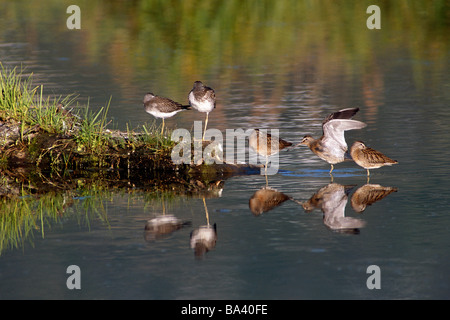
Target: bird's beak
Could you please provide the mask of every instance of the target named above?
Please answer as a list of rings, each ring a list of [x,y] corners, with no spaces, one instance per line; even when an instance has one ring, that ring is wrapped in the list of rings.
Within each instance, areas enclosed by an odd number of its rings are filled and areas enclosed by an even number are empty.
[[[297,147],[302,144],[303,144],[303,139],[301,142],[285,150],[289,151]]]

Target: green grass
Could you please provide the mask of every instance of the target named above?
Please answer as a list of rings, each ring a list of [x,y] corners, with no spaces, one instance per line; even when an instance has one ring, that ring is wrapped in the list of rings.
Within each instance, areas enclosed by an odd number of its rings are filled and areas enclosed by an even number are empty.
[[[80,124],[79,129],[75,137],[75,140],[78,144],[78,150],[101,150],[108,142],[108,136],[104,134],[106,129],[107,123],[107,114],[110,104],[111,99],[105,108],[101,107],[99,111],[95,113],[90,110],[89,107],[86,108],[83,120]]]
[[[31,131],[38,131],[57,136],[70,137],[76,144],[75,152],[82,154],[90,153],[96,155],[101,155],[111,149],[126,148],[135,149],[141,147],[147,148],[151,153],[163,155],[175,145],[170,139],[170,132],[166,131],[164,135],[160,133],[160,129],[155,124],[143,126],[134,130],[129,130],[123,135],[115,135],[107,128],[110,123],[106,117],[111,104],[111,97],[105,106],[94,112],[89,105],[83,108],[76,108],[84,111],[74,114],[66,112],[75,101],[76,97],[71,95],[55,98],[45,97],[43,85],[33,86],[32,81],[32,76],[25,77],[22,70],[5,68],[0,61],[0,120],[19,125],[20,139],[15,143],[31,144],[30,138],[25,139],[26,134]],[[64,163],[68,162],[67,158]]]
[[[73,100],[73,96],[68,96],[63,99],[59,98],[51,101],[50,97],[44,98],[43,85],[33,87],[31,77],[33,76],[25,77],[22,75],[23,70],[18,71],[17,68],[11,70],[7,69],[0,63],[1,68],[0,73],[0,118],[4,120],[20,122],[22,134],[27,126],[38,126],[45,131],[49,133],[66,134],[69,129],[67,122],[67,116],[58,109],[58,104],[70,104]]]

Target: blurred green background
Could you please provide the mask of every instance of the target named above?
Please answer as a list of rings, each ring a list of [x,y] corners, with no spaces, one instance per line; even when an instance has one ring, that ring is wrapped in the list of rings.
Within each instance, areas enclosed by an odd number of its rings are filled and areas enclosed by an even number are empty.
[[[120,89],[126,92],[128,84],[145,76],[158,75],[151,87],[156,91],[179,98],[186,96],[186,83],[196,79],[220,79],[220,87],[229,87],[242,80],[243,65],[246,73],[259,73],[263,70],[270,74],[278,90],[272,90],[275,99],[282,94],[281,88],[305,81],[301,75],[303,71],[313,69],[318,90],[328,82],[342,79],[360,81],[362,74],[370,74],[370,70],[386,67],[391,52],[401,50],[405,59],[411,59],[415,85],[425,90],[439,80],[425,78],[422,65],[429,60],[435,61],[435,68],[448,68],[450,13],[448,0],[355,1],[303,0],[226,0],[196,1],[192,0],[74,1],[45,0],[41,1],[1,1],[0,43],[8,42],[11,37],[44,48],[68,52],[71,63],[81,65],[101,65],[101,69],[111,74]],[[73,3],[81,8],[81,30],[67,30],[66,25],[66,8]],[[381,31],[366,29],[367,8],[372,3],[381,8]],[[362,81],[378,81],[376,73],[373,78],[363,77]],[[256,81],[251,76],[243,81]]]

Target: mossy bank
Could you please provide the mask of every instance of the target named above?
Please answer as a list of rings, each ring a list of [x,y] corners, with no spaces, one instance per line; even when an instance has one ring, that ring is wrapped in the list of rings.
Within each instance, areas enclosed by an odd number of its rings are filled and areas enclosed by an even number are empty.
[[[16,69],[8,70],[2,66],[0,72],[0,167],[4,174],[20,168],[24,172],[38,171],[43,172],[91,172],[95,170],[102,170],[126,172],[131,176],[137,175],[141,177],[170,176],[176,175],[186,182],[195,176],[203,180],[211,180],[236,174],[248,173],[252,168],[245,165],[223,164],[175,164],[170,156],[176,143],[170,139],[170,132],[161,133],[156,125],[144,125],[139,128],[125,131],[112,130],[108,128],[109,123],[107,117],[110,101],[105,106],[94,112],[87,106],[75,106],[75,96],[59,97],[44,96],[43,85],[33,86],[31,77],[25,77]],[[73,109],[82,111],[74,112]],[[165,178],[165,181],[173,180]]]

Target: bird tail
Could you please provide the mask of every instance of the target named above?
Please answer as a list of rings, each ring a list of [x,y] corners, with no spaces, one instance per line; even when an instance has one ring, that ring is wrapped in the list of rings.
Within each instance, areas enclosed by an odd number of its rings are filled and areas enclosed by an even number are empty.
[[[186,110],[190,110],[193,108],[189,105],[182,105],[181,108]]]

